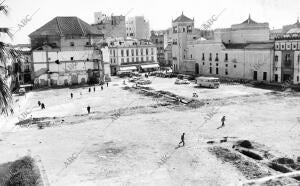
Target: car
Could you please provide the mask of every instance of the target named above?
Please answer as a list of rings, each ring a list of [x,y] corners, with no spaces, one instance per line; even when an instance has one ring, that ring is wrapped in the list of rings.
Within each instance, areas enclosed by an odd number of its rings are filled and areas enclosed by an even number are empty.
[[[178,79],[182,79],[193,80],[195,79],[195,77],[191,75],[178,74],[177,77]]]
[[[19,96],[20,95],[24,95],[26,92],[25,88],[20,88],[18,91]]]
[[[175,84],[190,84],[190,82],[186,79],[176,79]]]
[[[171,72],[167,72],[165,76],[166,77],[170,78],[177,77],[177,73]]]
[[[143,80],[139,80],[135,82],[140,85],[145,85],[153,83],[149,80],[145,80],[141,79]]]
[[[135,82],[141,79],[141,77],[133,77],[128,80],[130,82]]]
[[[132,77],[132,72],[128,71],[121,71],[117,72],[117,74],[120,78],[127,77]]]

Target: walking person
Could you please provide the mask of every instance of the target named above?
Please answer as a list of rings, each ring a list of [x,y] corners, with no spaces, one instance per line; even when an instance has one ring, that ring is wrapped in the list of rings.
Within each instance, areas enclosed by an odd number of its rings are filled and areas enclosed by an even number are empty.
[[[45,109],[45,104],[43,103],[41,103],[41,109]]]
[[[103,90],[103,86],[101,84],[101,90]]]
[[[93,89],[95,93],[95,86]]]
[[[91,92],[91,88],[89,88],[89,92]]]
[[[88,114],[90,114],[90,110],[91,108],[92,107],[88,106],[87,107]]]
[[[41,106],[41,102],[39,100],[38,102],[38,106],[40,107]]]
[[[73,93],[69,94],[71,95],[71,100],[73,97]]]
[[[184,132],[181,136],[181,140],[179,144],[178,143],[179,147],[181,143],[182,144],[182,148],[185,144],[184,137],[185,137],[185,133]]]
[[[108,88],[108,82],[106,83],[107,85]]]
[[[222,123],[221,127],[224,127],[225,125],[225,116],[223,116],[221,120]]]

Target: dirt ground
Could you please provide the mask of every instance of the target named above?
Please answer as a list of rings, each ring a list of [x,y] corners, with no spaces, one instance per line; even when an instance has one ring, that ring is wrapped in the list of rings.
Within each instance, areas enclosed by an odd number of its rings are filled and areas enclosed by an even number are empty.
[[[125,86],[134,86],[131,84],[123,85],[123,79],[114,78],[108,87],[104,86],[103,92],[98,85],[94,93],[92,86],[90,94],[87,87],[74,89],[66,88],[30,92],[24,97],[15,97],[15,115],[1,118],[0,148],[1,154],[0,163],[12,161],[26,154],[41,158],[42,167],[50,185],[242,185],[244,181],[251,179],[231,163],[223,160],[209,150],[215,144],[207,144],[207,141],[217,141],[228,135],[228,142],[220,145],[226,148],[231,149],[231,142],[241,139],[247,139],[264,145],[265,149],[279,156],[286,156],[295,159],[300,155],[300,93],[290,92],[278,92],[239,85],[230,85],[222,84],[219,89],[210,89],[195,87],[195,84],[185,85],[174,85],[175,79],[150,78],[153,83],[146,87],[150,87],[156,91],[167,91],[189,99],[195,99],[204,104],[199,107],[194,108],[163,98],[143,95],[137,91],[124,90]],[[180,140],[180,134],[186,132],[186,147],[176,148]],[[270,172],[267,168],[259,177],[276,174],[276,170]],[[217,129],[221,124],[221,117],[226,116],[225,127]],[[46,109],[42,110],[38,107],[37,101],[45,103]],[[86,106],[91,106],[91,113],[87,114]],[[199,98],[191,98],[194,92],[198,94]],[[74,98],[69,97],[72,91]]]

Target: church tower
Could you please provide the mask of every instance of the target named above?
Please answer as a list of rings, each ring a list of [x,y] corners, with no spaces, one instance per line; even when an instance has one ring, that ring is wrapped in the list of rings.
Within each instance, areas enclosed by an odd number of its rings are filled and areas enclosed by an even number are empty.
[[[182,13],[179,17],[172,21],[172,53],[173,71],[178,72],[180,72],[181,67],[180,69],[181,64],[186,57],[184,51],[186,50],[188,41],[192,40],[193,39],[194,27],[194,20],[187,17]]]

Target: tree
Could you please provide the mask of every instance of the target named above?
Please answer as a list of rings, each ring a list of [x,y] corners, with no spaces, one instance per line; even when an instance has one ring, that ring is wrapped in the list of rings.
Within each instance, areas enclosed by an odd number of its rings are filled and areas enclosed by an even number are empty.
[[[12,112],[12,96],[11,91],[9,87],[6,82],[6,73],[2,74],[0,74],[0,114]],[[1,41],[0,42],[0,62],[5,64],[4,65],[4,72],[6,72],[7,68],[6,63],[9,59],[10,60],[16,61],[19,55],[14,49],[7,44]],[[11,37],[12,37],[12,35],[9,29],[4,27],[0,27],[0,34],[5,34]],[[1,4],[5,1],[3,1],[0,5],[0,13],[2,13],[7,16],[8,12],[7,6]]]

